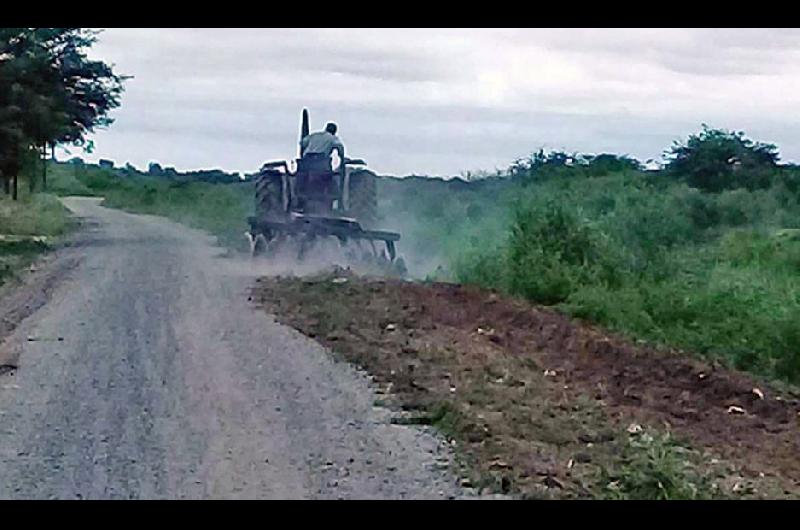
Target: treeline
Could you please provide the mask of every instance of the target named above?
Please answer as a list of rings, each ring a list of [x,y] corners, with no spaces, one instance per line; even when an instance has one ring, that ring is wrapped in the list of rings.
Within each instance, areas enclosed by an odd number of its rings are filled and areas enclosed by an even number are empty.
[[[52,152],[58,144],[68,144],[92,149],[91,142],[87,142],[87,135],[97,128],[107,126],[113,121],[108,115],[111,110],[119,106],[125,76],[117,75],[109,64],[87,58],[87,51],[96,41],[98,32],[81,28],[0,28],[0,176],[4,184],[4,191],[16,200],[18,195],[18,179],[21,174],[28,175],[30,191],[35,191],[39,179],[43,190],[47,184],[47,151]]]
[[[752,140],[746,137],[744,132],[713,128],[703,125],[700,132],[690,135],[684,142],[676,142],[664,152],[663,162],[647,172],[657,176],[684,183],[703,192],[721,192],[727,190],[742,188],[753,190],[769,187],[778,179],[787,180],[790,186],[794,183],[797,167],[792,164],[779,164],[780,156],[776,145]],[[612,174],[644,172],[648,166],[631,156],[605,153],[598,155],[539,150],[527,157],[518,159],[509,168],[505,176],[523,183],[540,182],[557,177],[601,177]]]
[[[162,168],[160,164],[151,161],[148,167],[147,175],[154,177],[164,178],[176,181],[196,181],[220,184],[241,182],[243,180],[239,173],[229,173],[219,169],[198,170],[181,172],[172,167]]]
[[[179,171],[173,167],[162,167],[158,162],[151,162],[146,171],[138,168],[128,162],[123,166],[116,166],[114,161],[106,159],[101,159],[95,164],[85,161],[78,157],[75,157],[66,162],[56,162],[57,165],[66,165],[81,168],[96,167],[119,177],[150,177],[156,179],[162,179],[171,183],[205,182],[215,184],[231,184],[244,182],[252,179],[255,174],[242,176],[237,172],[227,172],[221,169],[205,169],[185,171]]]

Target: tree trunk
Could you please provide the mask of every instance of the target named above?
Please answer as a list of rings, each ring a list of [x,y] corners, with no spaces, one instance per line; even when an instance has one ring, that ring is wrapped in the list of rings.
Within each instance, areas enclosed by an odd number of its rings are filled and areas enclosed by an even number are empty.
[[[18,176],[22,168],[20,152],[18,149],[13,155],[8,164],[5,172],[8,176],[8,180],[14,180],[10,183],[11,187],[11,196],[15,202],[18,198]]]
[[[45,143],[42,147],[42,191],[46,191],[47,185],[47,144]]]
[[[35,182],[37,178],[37,170],[36,165],[38,164],[34,162],[30,168],[29,181],[29,194],[33,194],[35,190]],[[38,155],[35,159],[38,160]]]
[[[4,174],[3,173],[3,177],[4,191],[7,196],[10,195],[11,190],[10,189],[10,179],[11,178]]]

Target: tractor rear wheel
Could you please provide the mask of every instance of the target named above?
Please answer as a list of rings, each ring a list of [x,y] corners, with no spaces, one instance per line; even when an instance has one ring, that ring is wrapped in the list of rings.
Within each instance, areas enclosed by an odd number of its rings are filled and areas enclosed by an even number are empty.
[[[285,195],[283,173],[276,171],[265,171],[258,179],[256,183],[255,198],[256,202],[255,207],[255,212],[257,220],[268,220],[277,221],[285,219],[287,212],[286,206],[287,202]]]
[[[377,189],[377,181],[376,177],[372,172],[365,170],[356,170],[349,174],[349,207],[348,214],[353,217],[366,229],[375,228],[378,218]]]

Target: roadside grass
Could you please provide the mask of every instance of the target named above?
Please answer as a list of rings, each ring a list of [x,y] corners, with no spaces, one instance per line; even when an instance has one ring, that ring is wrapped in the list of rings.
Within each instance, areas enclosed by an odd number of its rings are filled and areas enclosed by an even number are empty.
[[[4,196],[0,196],[0,234],[33,236],[37,235],[51,237],[63,235],[69,230],[70,222],[68,210],[53,195],[36,193],[32,195],[22,194],[18,201],[13,201]]]
[[[0,285],[19,274],[20,270],[28,266],[43,252],[47,250],[73,227],[73,222],[67,210],[53,195],[36,193],[32,195],[21,192],[19,200],[14,202],[7,196],[0,197]]]
[[[95,196],[98,194],[83,182],[88,178],[89,171],[82,167],[68,164],[54,163],[48,163],[47,190],[50,193],[61,196]],[[100,171],[98,167],[96,171]]]
[[[699,452],[678,442],[667,432],[643,432],[629,435],[621,444],[621,459],[616,469],[602,467],[597,478],[599,485],[595,496],[600,499],[619,500],[704,500],[734,498],[730,495],[724,494],[715,479],[714,472],[701,466],[703,459]]]
[[[104,192],[105,205],[133,212],[164,216],[192,227],[204,230],[216,236],[220,244],[226,247],[241,250],[247,249],[247,243],[243,233],[248,229],[247,217],[252,214],[252,186],[248,183],[237,184],[183,183],[170,183],[150,182],[141,187],[124,187],[110,189]]]
[[[247,244],[244,233],[247,229],[247,217],[253,213],[253,188],[251,183],[217,184],[202,182],[176,182],[141,174],[117,175],[113,171],[93,166],[72,166],[59,163],[52,172],[52,189],[63,195],[87,195],[104,197],[104,205],[130,212],[163,216],[192,227],[207,231],[217,237],[219,243],[228,248],[246,250]]]

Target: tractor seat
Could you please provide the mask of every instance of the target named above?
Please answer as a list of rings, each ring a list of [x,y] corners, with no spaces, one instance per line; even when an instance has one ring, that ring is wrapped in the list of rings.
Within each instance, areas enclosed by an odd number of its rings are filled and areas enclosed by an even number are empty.
[[[327,174],[333,174],[330,158],[322,154],[309,154],[297,160],[297,172],[300,173]]]

